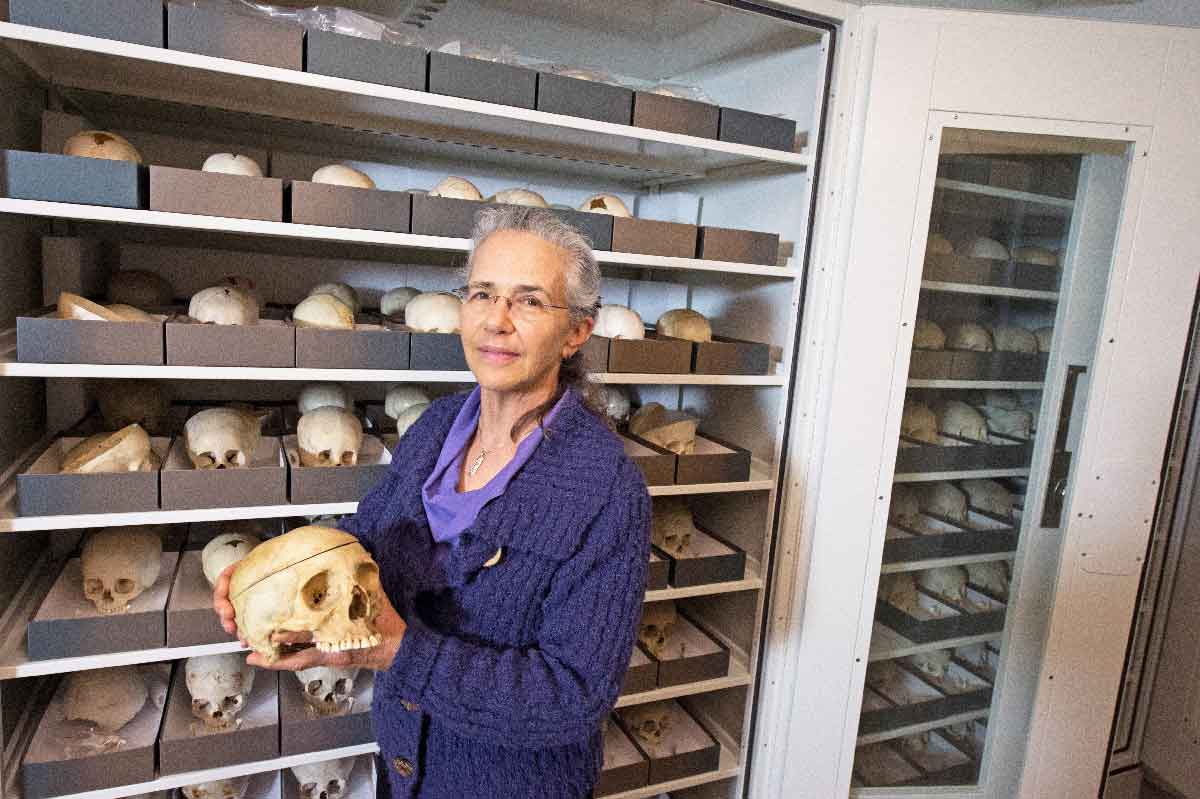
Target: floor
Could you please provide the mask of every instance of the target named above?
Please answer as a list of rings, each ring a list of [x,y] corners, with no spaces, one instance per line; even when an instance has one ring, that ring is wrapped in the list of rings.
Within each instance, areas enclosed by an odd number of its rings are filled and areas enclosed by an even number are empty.
[[[1143,781],[1140,795],[1140,799],[1179,799],[1178,795],[1166,791],[1156,787],[1147,781]]]

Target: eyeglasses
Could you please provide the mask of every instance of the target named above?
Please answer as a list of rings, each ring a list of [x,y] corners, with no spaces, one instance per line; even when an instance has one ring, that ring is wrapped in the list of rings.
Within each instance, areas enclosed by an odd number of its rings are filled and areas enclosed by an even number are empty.
[[[536,321],[542,319],[553,309],[571,311],[572,307],[549,304],[533,293],[523,293],[511,296],[490,292],[479,287],[463,286],[452,292],[462,300],[467,308],[478,311],[484,310],[486,306],[495,304],[497,300],[502,299],[507,303],[509,313],[515,318],[525,321]]]

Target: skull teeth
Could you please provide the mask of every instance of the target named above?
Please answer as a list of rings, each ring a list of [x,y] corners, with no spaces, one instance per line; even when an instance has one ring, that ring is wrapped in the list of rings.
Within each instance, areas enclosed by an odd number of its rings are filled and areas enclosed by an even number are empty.
[[[378,645],[382,639],[378,634],[372,634],[366,637],[352,638],[329,642],[321,641],[316,642],[316,648],[321,652],[329,653],[347,651],[369,648]]]

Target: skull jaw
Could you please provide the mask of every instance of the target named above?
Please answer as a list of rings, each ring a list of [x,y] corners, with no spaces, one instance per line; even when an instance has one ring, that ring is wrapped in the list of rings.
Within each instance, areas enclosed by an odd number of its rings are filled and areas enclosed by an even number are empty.
[[[123,614],[128,612],[130,603],[138,594],[135,594],[128,597],[107,597],[103,595],[91,595],[87,597],[94,603],[97,610],[101,615],[116,615]]]
[[[354,702],[353,696],[349,694],[328,693],[315,696],[305,691],[304,698],[310,709],[319,717],[343,715],[353,709]]]

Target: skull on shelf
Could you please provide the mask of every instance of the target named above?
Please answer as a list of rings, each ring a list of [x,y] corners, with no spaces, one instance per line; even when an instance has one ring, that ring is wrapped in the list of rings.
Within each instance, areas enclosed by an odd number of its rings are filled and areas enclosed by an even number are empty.
[[[71,673],[67,676],[64,694],[64,717],[68,720],[77,720],[91,722],[104,732],[115,732],[131,721],[144,706],[149,695],[145,678],[136,666],[119,666]]]
[[[919,653],[903,659],[922,673],[937,680],[944,678],[953,656],[953,649],[942,649]]]
[[[903,409],[900,432],[902,436],[932,444],[939,444],[937,416],[926,404],[914,401],[906,401]]]
[[[263,178],[263,172],[261,167],[252,157],[240,154],[224,153],[216,153],[207,157],[201,168],[203,172],[209,172]]]
[[[429,407],[428,403],[410,405],[396,417],[396,431],[398,435],[403,435],[419,418],[423,413]]]
[[[660,602],[645,604],[639,628],[639,639],[646,648],[657,658],[661,658],[665,652],[668,641],[671,636],[678,621],[678,614],[674,601],[668,600]]]
[[[1001,600],[1006,600],[1011,576],[1009,562],[1000,560],[970,563],[966,565],[968,576],[968,582],[973,586]]]
[[[455,176],[448,176],[435,185],[429,192],[429,196],[457,199],[479,201],[483,199],[481,192],[467,179]]]
[[[1055,267],[1059,265],[1059,254],[1052,250],[1037,246],[1022,246],[1014,249],[1012,253],[1013,259],[1020,262],[1034,265]]]
[[[348,533],[324,527],[304,526],[264,542],[236,565],[228,591],[235,609],[239,635],[255,650],[272,662],[280,656],[279,646],[270,639],[275,632],[312,632],[317,649],[326,652],[365,648],[377,645],[381,639],[371,624],[377,611],[380,588],[378,567],[358,541]]]
[[[399,318],[403,317],[406,307],[410,301],[421,293],[419,289],[408,286],[392,288],[382,296],[380,302],[380,310],[383,315],[388,317]]]
[[[586,199],[579,207],[579,211],[605,214],[616,217],[629,218],[633,216],[621,198],[611,194],[596,194]]]
[[[107,295],[110,302],[123,304],[136,307],[152,308],[170,305],[174,298],[174,289],[166,279],[152,272],[139,270],[122,270],[113,274],[108,280]]]
[[[299,786],[299,799],[340,799],[347,793],[351,774],[356,762],[356,757],[344,758],[296,765],[290,768]]]
[[[542,195],[532,190],[521,188],[513,188],[500,191],[488,198],[488,202],[503,204],[517,205],[544,208],[549,206]]]
[[[128,304],[118,303],[106,307],[73,293],[60,292],[57,302],[57,316],[61,319],[74,319],[88,321],[129,322],[155,322],[156,318]]]
[[[968,518],[967,495],[951,483],[947,482],[934,482],[921,485],[917,488],[917,493],[921,510],[931,515],[942,517],[958,524],[965,524]]]
[[[1013,512],[1014,500],[1012,495],[1005,486],[995,480],[983,479],[962,480],[959,485],[966,494],[971,507],[1006,519],[1011,519]]]
[[[652,540],[656,546],[674,556],[679,556],[687,552],[690,547],[693,536],[696,532],[692,513],[684,498],[678,497],[663,496],[654,498],[652,506]]]
[[[1011,352],[1033,354],[1038,353],[1038,344],[1035,334],[1024,328],[1013,325],[996,325],[991,330],[995,350],[1001,352]]]
[[[1037,341],[1038,349],[1038,353],[1046,353],[1050,352],[1053,333],[1053,327],[1043,327],[1035,330],[1034,334]]]
[[[220,574],[230,565],[236,563],[248,555],[262,541],[258,537],[244,533],[224,533],[215,537],[206,544],[201,552],[202,570],[210,585],[215,586]]]
[[[251,410],[241,407],[217,407],[203,409],[188,419],[185,424],[185,445],[189,458],[196,469],[211,469],[244,468],[249,466],[260,443],[263,417]]]
[[[188,785],[180,787],[180,791],[185,799],[244,799],[250,780],[250,775]]]
[[[77,133],[69,137],[64,144],[63,154],[71,156],[123,161],[139,164],[143,162],[140,154],[132,144],[120,135],[107,131],[90,130]]]
[[[459,298],[451,294],[433,292],[419,294],[409,302],[405,309],[405,325],[417,332],[436,333],[458,333],[461,327],[460,318],[462,303]]]
[[[928,235],[926,250],[927,254],[934,255],[954,255],[954,248],[951,242],[942,234],[938,232],[933,232]]]
[[[619,385],[606,385],[603,390],[603,395],[605,403],[605,412],[607,417],[617,424],[622,424],[628,420],[631,410],[631,400],[627,388]]]
[[[416,405],[429,405],[431,400],[427,393],[418,386],[407,384],[402,384],[393,387],[388,390],[385,397],[384,410],[386,416],[393,419],[398,419],[403,412]]]
[[[82,548],[80,561],[83,583],[83,595],[94,604],[101,614],[126,613],[131,602],[156,583],[161,571],[162,542],[158,533],[151,528],[137,526],[109,528],[92,532],[86,539]]]
[[[257,285],[254,280],[242,275],[227,275],[221,281],[220,285],[233,287],[239,290],[244,294],[251,299],[260,312],[265,306],[265,302],[262,298],[257,289]]]
[[[640,407],[630,418],[629,429],[632,434],[677,454],[689,454],[694,453],[698,420],[682,411],[668,411],[660,403],[650,402]]]
[[[368,175],[356,169],[344,164],[330,164],[315,171],[311,178],[312,183],[367,189],[376,189],[376,184]]]
[[[1009,250],[1001,243],[991,238],[979,236],[972,239],[965,244],[965,254],[969,257],[996,260],[1009,260]]]
[[[160,464],[159,456],[152,449],[150,437],[139,424],[131,424],[115,432],[95,434],[72,447],[64,456],[60,468],[60,473],[114,473],[156,470]]]
[[[97,383],[96,394],[100,413],[107,429],[116,430],[135,424],[149,431],[161,431],[165,428],[169,406],[168,399],[160,383],[147,380],[114,380]]]
[[[222,729],[241,723],[237,716],[245,707],[253,686],[255,675],[254,668],[246,664],[246,656],[237,652],[193,657],[186,660],[184,665],[186,686],[191,697],[191,713],[209,728]]]
[[[913,343],[913,348],[919,350],[932,350],[939,351],[945,349],[946,341],[946,335],[940,326],[932,320],[917,318],[915,324]]]
[[[966,322],[952,326],[946,334],[946,348],[953,350],[983,352],[992,352],[995,348],[991,334],[985,326],[974,323]]]
[[[298,410],[303,414],[321,406],[333,406],[343,408],[348,410],[354,408],[348,388],[344,385],[337,383],[313,383],[305,385],[302,389],[297,401]]]
[[[942,434],[956,436],[960,438],[983,442],[989,441],[988,429],[985,417],[974,408],[966,403],[958,400],[949,400],[939,404],[936,409],[939,430]]]
[[[592,333],[598,336],[610,338],[635,339],[642,339],[645,335],[645,328],[642,320],[636,312],[623,305],[607,304],[601,306],[597,313]]]
[[[301,465],[319,467],[356,466],[363,436],[362,424],[354,414],[342,408],[331,406],[322,406],[305,413],[297,423],[297,440]]]
[[[987,425],[993,432],[1003,435],[1024,439],[1029,439],[1033,432],[1033,415],[1030,411],[1023,409],[1011,409],[996,408],[984,405],[978,409],[987,420]]]
[[[902,484],[894,484],[892,490],[889,507],[889,521],[910,528],[916,528],[920,523],[920,509],[917,495],[913,489]]]
[[[187,315],[198,322],[219,325],[256,325],[259,321],[259,304],[255,297],[233,285],[221,285],[206,288],[193,295],[190,300]]]
[[[918,593],[914,576],[912,572],[882,573],[879,583],[879,598],[896,608],[911,615],[918,609]]]
[[[355,315],[350,306],[331,294],[313,294],[303,300],[293,309],[292,318],[294,325],[298,328],[312,328],[328,330],[352,330],[355,326]]]
[[[296,671],[295,675],[302,688],[304,699],[319,715],[330,715],[340,713],[351,707],[353,703],[354,684],[359,672],[359,668],[346,668],[318,666],[307,669]]]
[[[702,343],[712,341],[712,330],[708,319],[702,314],[691,309],[680,308],[670,310],[661,315],[656,322],[656,332],[661,335]]]
[[[351,309],[356,316],[361,310],[361,304],[357,291],[346,283],[336,282],[329,282],[317,285],[308,292],[308,297],[325,294],[335,297]]]
[[[916,572],[916,577],[920,586],[930,592],[953,602],[960,603],[965,599],[965,595],[968,576],[967,570],[961,566],[947,566],[928,569]]]
[[[631,733],[643,743],[652,747],[660,746],[673,727],[673,702],[669,700],[638,705],[624,709],[621,714]]]

